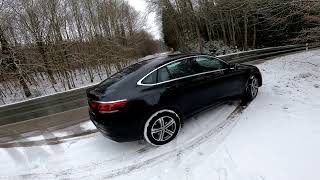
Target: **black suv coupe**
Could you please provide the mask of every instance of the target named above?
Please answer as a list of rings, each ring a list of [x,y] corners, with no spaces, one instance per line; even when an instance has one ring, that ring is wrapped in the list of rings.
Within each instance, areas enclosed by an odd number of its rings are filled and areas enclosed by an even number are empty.
[[[163,145],[174,139],[177,135],[181,127],[183,120],[218,103],[231,99],[238,98],[246,102],[253,100],[258,95],[258,89],[262,84],[262,79],[261,74],[258,68],[250,65],[230,64],[210,55],[198,54],[176,54],[172,55],[161,56],[142,61],[132,65],[115,74],[96,86],[87,90],[87,95],[90,108],[89,112],[91,120],[102,133],[109,138],[118,142],[132,141],[144,138],[147,142],[155,146]]]

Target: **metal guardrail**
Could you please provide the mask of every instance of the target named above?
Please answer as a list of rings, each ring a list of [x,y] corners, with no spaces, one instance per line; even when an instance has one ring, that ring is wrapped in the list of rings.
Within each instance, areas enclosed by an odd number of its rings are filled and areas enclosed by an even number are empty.
[[[86,87],[47,96],[36,98],[18,103],[6,105],[0,107],[0,126],[3,125],[20,122],[32,119],[46,116],[62,112],[87,106],[86,91],[85,90],[93,86]],[[279,55],[320,47],[320,44],[315,44],[311,45],[294,45],[275,47],[254,50],[243,52],[236,53],[220,56],[218,57],[228,62],[239,63],[248,62],[259,59],[273,57]]]
[[[78,89],[56,94],[51,95],[43,97],[36,98],[19,103],[10,104],[5,106],[0,107],[0,126],[3,125],[19,122],[50,115],[78,108],[87,106],[86,89],[93,86],[89,86],[87,87]]]

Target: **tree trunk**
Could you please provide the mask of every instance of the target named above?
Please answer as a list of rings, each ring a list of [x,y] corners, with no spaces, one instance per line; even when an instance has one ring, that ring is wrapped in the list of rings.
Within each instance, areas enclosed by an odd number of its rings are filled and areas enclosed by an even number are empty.
[[[17,65],[15,62],[12,50],[9,46],[9,44],[7,40],[5,39],[4,34],[4,33],[1,27],[0,28],[0,44],[2,48],[2,53],[5,55],[6,59],[5,65],[6,64],[7,64],[9,68],[13,73],[17,74],[20,85],[23,87],[24,93],[26,97],[30,97],[31,95],[30,89],[29,88],[23,77],[23,75],[17,66]]]
[[[244,50],[248,50],[248,20],[247,15],[248,14],[244,13]]]
[[[233,47],[236,47],[237,46],[236,39],[235,23],[234,21],[233,14],[232,16],[230,11],[230,15],[231,27],[231,33],[230,31],[232,39],[232,43]]]
[[[223,39],[226,44],[228,43],[227,38],[226,31],[224,23],[224,19],[221,12],[219,12],[220,18],[220,24],[223,34]]]
[[[256,24],[256,19],[254,19],[254,20],[253,24],[254,22],[253,29],[253,36],[252,45],[252,49],[255,49],[256,47],[256,31],[257,33]]]
[[[49,81],[50,80],[52,84],[56,84],[56,80],[54,78],[53,73],[49,66],[48,59],[46,54],[44,45],[43,41],[39,40],[36,43],[40,54],[42,57],[46,71],[47,71],[49,77]]]
[[[204,51],[203,47],[202,38],[200,32],[199,26],[197,24],[196,29],[197,34],[199,49],[200,53],[203,53]]]

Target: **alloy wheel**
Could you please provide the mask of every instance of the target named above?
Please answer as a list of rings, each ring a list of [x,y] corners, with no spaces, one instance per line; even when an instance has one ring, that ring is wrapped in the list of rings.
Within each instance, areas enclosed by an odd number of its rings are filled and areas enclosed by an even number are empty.
[[[254,77],[251,82],[249,86],[250,86],[249,89],[250,87],[251,97],[254,98],[257,96],[259,87],[257,78]]]
[[[149,143],[154,146],[160,146],[168,143],[174,139],[177,135],[178,134],[181,127],[181,125],[180,118],[178,114],[172,110],[167,109],[163,109],[156,112],[145,122],[144,126],[143,135],[145,140]]]
[[[165,116],[157,119],[153,124],[151,129],[151,133],[153,138],[158,141],[165,141],[171,138],[174,134],[176,130],[176,124],[175,120],[171,117],[167,116]]]

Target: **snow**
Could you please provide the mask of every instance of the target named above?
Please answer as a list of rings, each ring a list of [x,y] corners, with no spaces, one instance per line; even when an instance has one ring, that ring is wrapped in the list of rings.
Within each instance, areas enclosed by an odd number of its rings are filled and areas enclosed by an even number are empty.
[[[53,130],[48,129],[43,131],[38,130],[22,134],[19,135],[19,138],[13,141],[8,141],[5,143],[13,143],[20,144],[26,142],[30,143],[35,142],[43,142],[44,145],[46,141],[54,139],[65,140],[76,139],[73,137],[77,137],[79,134],[83,134],[83,132],[87,132],[89,131],[93,133],[97,131],[95,126],[94,125],[91,121],[86,121],[75,125],[64,128]],[[90,134],[92,133],[88,133],[86,134]],[[0,146],[1,148],[1,143]]]
[[[320,109],[320,90],[319,86],[320,74],[320,50],[316,50],[282,57],[258,65],[263,75],[264,85],[260,90],[258,97],[242,112],[230,115],[237,108],[237,102],[233,105],[225,104],[199,114],[188,120],[177,138],[167,145],[158,148],[152,147],[143,142],[118,143],[108,140],[98,133],[68,140],[61,144],[53,145],[7,148],[0,148],[0,179],[130,179],[138,179],[155,180],[159,179],[246,180],[299,180],[303,179],[314,180],[320,179],[319,165],[320,161],[320,122],[318,116]],[[80,126],[85,129],[93,128],[88,121]]]
[[[203,135],[206,134],[210,135],[212,130],[220,124],[224,122],[225,118],[235,109],[236,105],[225,105],[201,114],[190,120],[183,129],[180,136],[172,143],[167,146],[156,148],[150,146],[145,143],[138,142],[124,143],[118,143],[108,140],[99,133],[83,137],[80,139],[73,139],[59,145],[27,147],[6,148],[0,149],[0,158],[7,163],[0,163],[0,169],[8,169],[8,171],[0,171],[0,178],[24,178],[49,179],[57,177],[62,178],[75,178],[73,179],[83,178],[88,179],[96,177],[118,177],[118,173],[134,171],[149,164],[156,163],[164,159],[159,156],[167,154],[171,156],[184,151],[184,149],[192,149],[199,141],[203,141]],[[204,129],[200,135],[198,129]],[[16,157],[20,157],[20,161],[16,161]]]
[[[89,121],[86,122],[82,123],[81,122],[80,127],[84,130],[90,130],[95,129],[95,127],[93,123]]]

